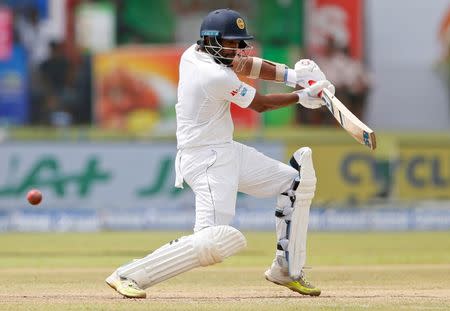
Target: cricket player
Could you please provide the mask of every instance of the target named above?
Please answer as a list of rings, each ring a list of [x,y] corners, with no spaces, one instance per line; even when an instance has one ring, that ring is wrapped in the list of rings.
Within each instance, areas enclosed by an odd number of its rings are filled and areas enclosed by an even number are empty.
[[[145,289],[188,270],[217,263],[246,248],[246,240],[242,233],[229,225],[235,214],[237,191],[258,197],[278,197],[275,210],[276,232],[278,243],[273,262],[264,275],[267,280],[290,289],[304,295],[318,296],[322,291],[306,280],[303,268],[306,258],[306,238],[311,200],[314,195],[316,180],[310,147],[303,147],[296,151],[288,165],[270,158],[252,148],[233,140],[233,124],[229,108],[232,102],[243,108],[247,108],[262,112],[299,103],[308,108],[315,109],[324,105],[319,97],[321,89],[327,88],[334,93],[334,88],[313,61],[305,59],[298,62],[293,70],[284,65],[246,55],[249,48],[247,41],[254,38],[247,33],[245,21],[239,13],[229,9],[220,9],[209,13],[203,21],[200,30],[200,40],[185,51],[181,58],[179,70],[178,101],[176,105],[177,125],[176,187],[183,187],[183,180],[195,193],[195,222],[194,233],[174,240],[142,258],[121,266],[106,279],[107,284],[125,297],[134,298],[146,298]],[[261,95],[251,86],[241,81],[238,76],[269,80],[293,86],[300,85],[304,89],[286,94]]]

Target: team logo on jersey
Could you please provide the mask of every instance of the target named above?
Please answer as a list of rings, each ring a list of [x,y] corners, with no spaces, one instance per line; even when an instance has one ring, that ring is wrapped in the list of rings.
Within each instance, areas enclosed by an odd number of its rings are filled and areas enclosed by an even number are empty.
[[[236,23],[239,29],[243,29],[245,28],[245,24],[243,19],[241,18],[237,18],[236,21]]]

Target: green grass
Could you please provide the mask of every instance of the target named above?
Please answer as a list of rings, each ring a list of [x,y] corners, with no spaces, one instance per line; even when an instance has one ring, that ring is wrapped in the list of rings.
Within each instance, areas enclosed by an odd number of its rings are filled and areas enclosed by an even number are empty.
[[[245,233],[248,240],[248,249],[218,265],[192,271],[148,289],[148,297],[144,300],[132,300],[122,299],[104,284],[104,278],[118,266],[132,259],[141,257],[168,241],[187,233],[173,232],[103,232],[99,233],[10,233],[0,235],[0,310],[295,310],[299,309],[322,310],[450,310],[450,232],[372,233],[310,233],[308,243],[308,255],[307,265],[314,268],[306,271],[311,280],[322,288],[323,293],[319,298],[302,297],[282,287],[274,285],[264,280],[263,273],[273,258],[276,241],[273,233]]]

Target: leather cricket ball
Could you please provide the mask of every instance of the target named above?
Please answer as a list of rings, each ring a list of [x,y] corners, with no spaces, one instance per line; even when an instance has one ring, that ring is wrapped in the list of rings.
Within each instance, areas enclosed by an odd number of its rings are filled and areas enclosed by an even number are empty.
[[[34,205],[38,205],[42,200],[42,194],[39,190],[35,189],[31,189],[27,194],[27,199],[30,204]]]

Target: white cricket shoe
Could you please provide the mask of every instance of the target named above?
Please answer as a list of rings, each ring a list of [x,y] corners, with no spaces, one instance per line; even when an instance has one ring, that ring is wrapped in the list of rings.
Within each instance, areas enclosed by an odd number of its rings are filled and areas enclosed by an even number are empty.
[[[270,268],[265,272],[265,279],[278,285],[284,286],[295,292],[299,293],[303,295],[315,296],[319,296],[321,294],[321,290],[306,280],[303,270],[300,277],[297,281],[289,277],[288,268],[280,265],[279,260],[286,260],[283,258],[276,258],[273,262]]]
[[[146,292],[137,285],[136,282],[130,279],[121,278],[115,270],[110,276],[106,278],[105,282],[112,288],[122,295],[127,298],[146,298]]]

